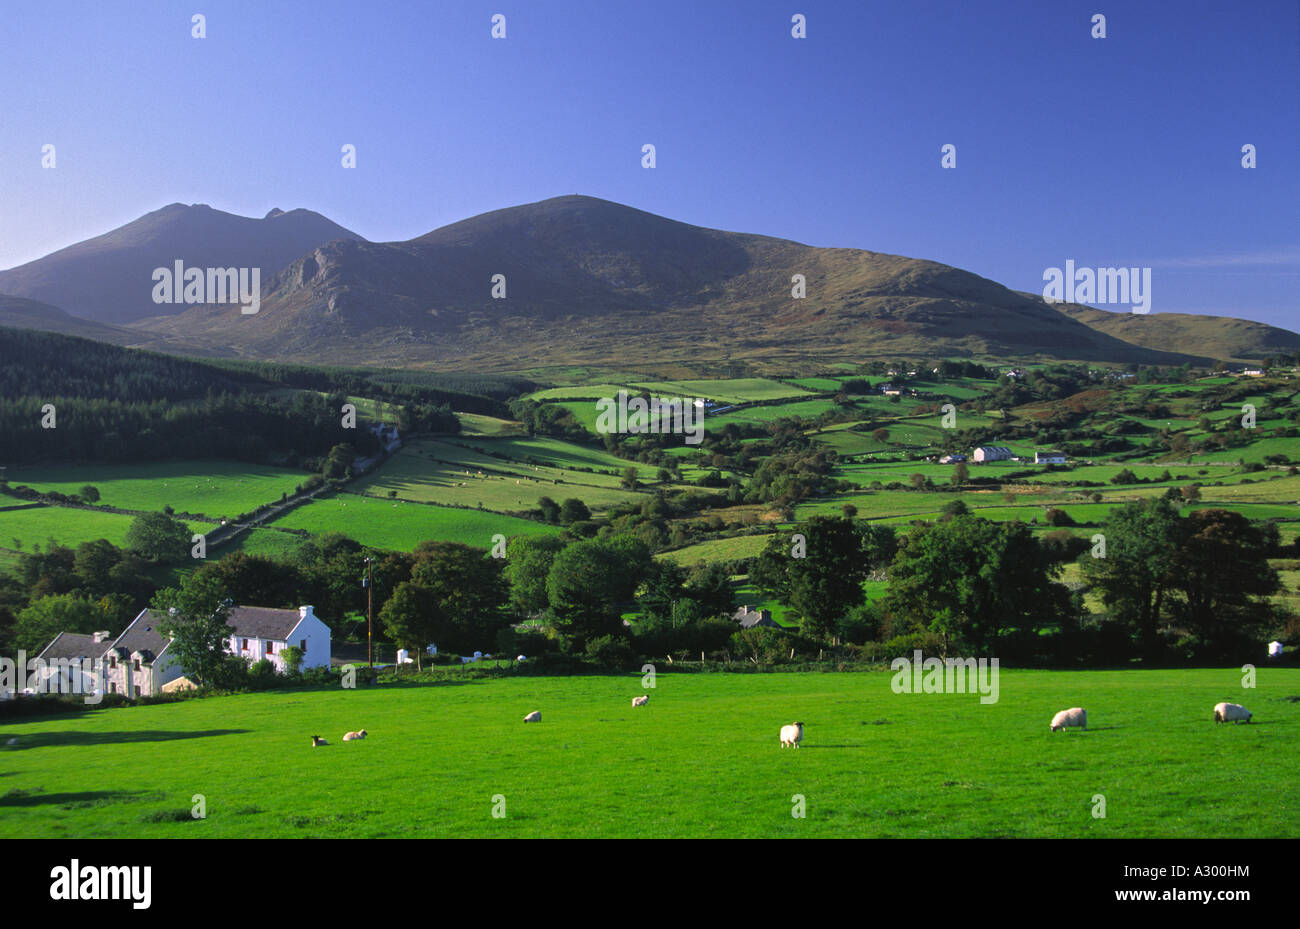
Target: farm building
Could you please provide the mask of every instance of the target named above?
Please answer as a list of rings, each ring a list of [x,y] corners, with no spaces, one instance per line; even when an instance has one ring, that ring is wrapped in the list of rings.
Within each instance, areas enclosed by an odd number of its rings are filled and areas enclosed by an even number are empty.
[[[1012,459],[1013,455],[1009,448],[1001,446],[980,446],[973,450],[972,459],[976,462],[985,462],[1007,460]]]
[[[303,650],[302,669],[329,665],[331,650],[330,630],[313,612],[312,606],[306,605],[293,610],[238,606],[230,610],[226,621],[233,631],[227,643],[227,652],[246,658],[251,663],[265,658],[273,663],[279,673],[284,671],[283,650],[292,644]],[[156,615],[146,608],[104,652],[107,692],[134,696],[160,694],[167,685],[181,677],[185,672],[167,652],[171,640],[158,631]]]
[[[28,681],[29,687],[38,693],[93,693],[99,688],[87,663],[101,657],[104,649],[111,637],[107,631],[90,634],[60,633],[36,657],[37,664],[35,673]]]
[[[939,459],[939,464],[948,464],[961,462],[965,462],[967,459],[965,455],[956,454],[954,455],[945,455]]]
[[[1056,451],[1049,451],[1045,452],[1035,452],[1035,463],[1040,464],[1062,464],[1066,463],[1066,457],[1062,452]]]
[[[744,629],[759,627],[780,628],[779,624],[774,621],[769,610],[754,610],[748,605],[744,605],[732,615],[732,619],[737,622]]]

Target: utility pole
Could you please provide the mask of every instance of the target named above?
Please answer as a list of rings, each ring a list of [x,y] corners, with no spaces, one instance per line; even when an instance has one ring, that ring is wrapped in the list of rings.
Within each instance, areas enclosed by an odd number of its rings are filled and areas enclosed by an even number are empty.
[[[372,558],[368,557],[364,559],[366,566],[366,574],[365,585],[367,589],[367,629],[368,663],[369,667],[373,668],[372,603],[373,603]]]

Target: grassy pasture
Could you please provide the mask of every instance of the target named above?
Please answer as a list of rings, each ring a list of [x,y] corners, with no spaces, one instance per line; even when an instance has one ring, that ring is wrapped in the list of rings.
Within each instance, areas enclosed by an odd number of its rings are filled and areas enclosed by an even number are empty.
[[[21,552],[31,552],[36,543],[44,547],[49,539],[73,548],[83,542],[105,539],[118,546],[124,546],[127,533],[135,516],[69,507],[40,506],[0,512],[0,544],[8,548],[19,549],[14,539],[21,541]],[[192,533],[205,533],[215,528],[215,524],[192,521],[185,521]]]
[[[889,671],[831,674],[660,674],[648,706],[633,709],[629,698],[642,692],[639,675],[451,681],[441,684],[253,694],[0,724],[0,835],[7,837],[388,837],[693,836],[760,837],[1300,837],[1300,702],[1300,670],[1261,668],[1257,688],[1243,694],[1239,669],[1083,672],[1000,671],[998,702],[982,706],[976,694],[894,694]],[[1243,701],[1256,715],[1250,725],[1214,725],[1209,716],[1220,700]],[[1055,711],[1075,704],[1088,709],[1088,731],[1048,732]],[[778,729],[796,718],[806,723],[802,749],[779,748]],[[186,817],[196,792],[206,797],[207,819]],[[342,743],[342,733],[363,726],[370,734],[364,742]],[[791,817],[794,794],[806,798],[806,818]],[[1107,817],[1092,817],[1094,795],[1106,796]],[[520,722],[534,708],[544,715],[540,725]],[[491,816],[496,796],[504,797],[505,817]],[[328,747],[311,748],[309,735],[328,737]]]
[[[631,386],[651,391],[652,395],[679,396],[718,401],[724,403],[741,403],[802,397],[807,397],[809,392],[798,387],[765,378],[736,378],[734,379],[661,381],[638,382]]]
[[[216,460],[131,464],[19,469],[6,473],[11,486],[26,484],[40,491],[77,494],[86,483],[95,486],[101,494],[100,504],[128,510],[160,511],[169,504],[178,512],[198,513],[215,518],[231,518],[253,510],[263,504],[280,500],[282,494],[292,494],[310,475],[304,472],[268,466]]]
[[[369,497],[349,493],[326,499],[316,500],[294,509],[273,524],[278,527],[305,530],[313,534],[340,532],[367,546],[408,551],[424,540],[456,541],[483,548],[491,548],[493,535],[500,533],[508,536],[549,534],[559,532],[559,527],[488,511],[470,510]]]
[[[518,512],[535,508],[540,497],[547,496],[560,500],[573,496],[582,499],[594,511],[630,500],[642,501],[645,496],[621,488],[619,476],[575,471],[559,467],[535,466],[517,458],[502,460],[450,442],[426,441],[409,444],[387,461],[379,470],[353,484],[351,490],[385,499],[391,490],[401,500],[475,507],[505,512]],[[560,452],[543,444],[546,440],[520,440],[491,442],[490,448],[544,459],[561,460]],[[586,461],[603,466],[599,458],[587,459],[574,455],[566,459],[573,466]],[[642,477],[652,478],[655,470],[642,467]]]

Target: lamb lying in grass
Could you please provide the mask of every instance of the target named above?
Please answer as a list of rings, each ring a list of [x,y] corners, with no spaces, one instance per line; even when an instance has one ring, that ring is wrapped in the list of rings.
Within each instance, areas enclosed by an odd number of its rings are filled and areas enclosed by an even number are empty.
[[[1086,712],[1083,708],[1075,707],[1056,713],[1051,722],[1051,731],[1054,732],[1067,727],[1078,727],[1086,731]]]
[[[648,703],[649,695],[642,695],[632,698],[631,702],[633,707],[643,706]]]
[[[1233,703],[1221,702],[1214,707],[1214,719],[1215,723],[1245,721],[1249,723],[1253,714],[1243,706]]]
[[[367,735],[366,730],[362,730],[349,732],[343,736],[343,741],[348,741],[364,739]]]
[[[312,735],[312,743],[313,747],[326,746],[329,744],[325,739],[318,737],[320,736]]]
[[[533,711],[525,716],[523,722],[536,722],[541,720],[541,716],[540,711]]]

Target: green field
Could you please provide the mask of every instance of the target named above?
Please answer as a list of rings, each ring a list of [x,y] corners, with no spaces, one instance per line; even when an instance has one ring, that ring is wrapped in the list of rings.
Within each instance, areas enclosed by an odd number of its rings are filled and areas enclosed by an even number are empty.
[[[476,439],[472,443],[509,458],[497,458],[452,441],[413,441],[385,462],[377,471],[355,482],[349,489],[385,499],[393,491],[402,500],[472,507],[514,513],[535,509],[541,496],[561,500],[571,497],[581,498],[594,512],[612,505],[646,497],[620,487],[620,477],[602,472],[615,464],[630,465],[599,450],[588,449],[551,439]],[[637,469],[642,478],[652,480],[656,470],[643,466]],[[601,472],[574,470],[579,467],[602,468]],[[554,464],[532,465],[530,458]]]
[[[0,836],[9,837],[719,837],[1299,837],[1300,820],[1300,671],[1263,668],[1256,689],[1243,692],[1238,669],[1088,672],[1001,671],[997,703],[982,706],[976,694],[895,694],[889,673],[660,674],[648,706],[633,709],[629,700],[642,692],[640,674],[559,678],[451,679],[442,684],[252,694],[0,723]],[[1215,725],[1210,711],[1221,699],[1242,702],[1256,714],[1250,725]],[[1076,704],[1088,709],[1088,731],[1048,732],[1053,713]],[[805,724],[802,749],[781,749],[778,729],[796,718]],[[189,818],[196,793],[206,800],[206,819]],[[365,741],[342,743],[344,731],[366,728]],[[1105,819],[1092,816],[1097,794],[1106,798]],[[806,803],[806,818],[791,816],[797,794]],[[543,712],[539,725],[520,721],[532,709]],[[325,735],[331,745],[313,749],[312,734]]]
[[[736,378],[734,379],[665,381],[638,382],[631,386],[651,391],[659,395],[698,398],[726,403],[742,403],[809,396],[809,392],[800,388],[765,378]]]
[[[357,494],[343,494],[333,498],[316,500],[298,507],[273,523],[275,527],[305,530],[314,534],[341,533],[367,546],[408,552],[424,540],[456,541],[482,548],[491,548],[493,536],[499,533],[508,536],[559,533],[559,527],[488,511],[471,510],[362,496]]]
[[[135,464],[19,469],[8,472],[6,476],[11,486],[28,485],[40,491],[76,495],[85,484],[95,485],[101,496],[98,504],[128,510],[155,512],[170,504],[175,511],[199,514],[216,519],[234,517],[280,499],[283,494],[292,494],[310,475],[300,471],[228,461],[205,460]]]
[[[134,516],[72,507],[40,506],[0,512],[0,545],[25,552],[33,551],[33,545],[46,546],[51,539],[65,546],[74,547],[83,542],[105,539],[118,546],[123,546]],[[205,533],[215,528],[216,524],[186,521],[192,533]]]

